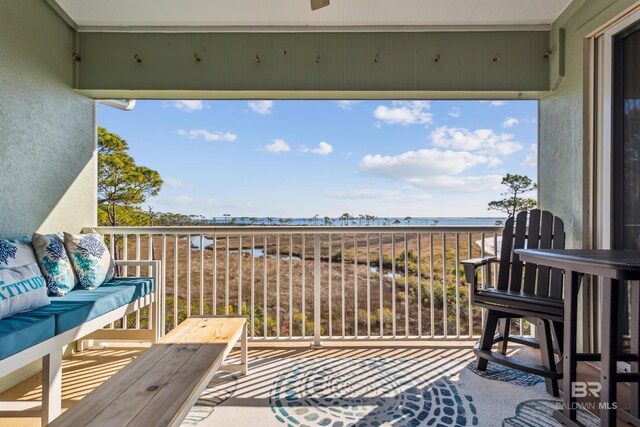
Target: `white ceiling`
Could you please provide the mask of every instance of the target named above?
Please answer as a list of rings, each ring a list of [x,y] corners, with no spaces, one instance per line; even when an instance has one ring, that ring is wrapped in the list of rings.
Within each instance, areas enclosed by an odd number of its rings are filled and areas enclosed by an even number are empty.
[[[489,27],[494,26],[532,26],[548,27],[569,4],[572,0],[331,0],[331,6],[312,12],[308,0],[75,0],[48,0],[59,5],[81,30],[89,30],[93,27],[195,27],[209,28],[222,27],[228,28],[261,27],[281,28],[286,27],[309,27],[313,30],[322,27],[356,27],[352,29],[372,27],[418,27],[446,26],[450,27],[465,26]]]

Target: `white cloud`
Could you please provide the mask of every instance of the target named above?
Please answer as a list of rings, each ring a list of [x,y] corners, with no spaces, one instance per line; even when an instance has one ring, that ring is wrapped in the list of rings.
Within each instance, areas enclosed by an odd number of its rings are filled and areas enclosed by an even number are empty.
[[[165,177],[167,178],[163,178],[164,185],[165,185],[172,188],[181,188],[185,186],[183,181],[173,177]]]
[[[263,100],[261,101],[249,101],[248,104],[251,110],[258,114],[265,115],[271,114],[274,103],[270,100]]]
[[[521,163],[521,166],[527,168],[536,168],[537,166],[537,145],[533,144],[530,148],[530,152],[526,157]]]
[[[506,101],[496,100],[498,101],[492,101],[489,103],[493,106],[502,106],[506,104]]]
[[[280,139],[274,139],[272,143],[264,146],[264,149],[269,152],[274,153],[288,152],[292,149],[290,147],[284,140]]]
[[[201,137],[206,141],[221,141],[232,142],[237,139],[237,135],[229,132],[224,133],[220,132],[211,132],[207,130],[203,129],[193,129],[189,130],[179,129],[178,134],[182,136],[185,136],[191,139],[195,139]]]
[[[173,106],[177,109],[183,111],[190,112],[199,111],[204,108],[204,102],[200,100],[178,100],[173,102]]]
[[[461,113],[461,112],[460,108],[456,107],[454,107],[449,110],[448,115],[454,118],[456,118],[460,117]]]
[[[325,156],[328,155],[334,151],[334,150],[333,146],[326,142],[322,140],[316,148],[311,148],[304,146],[300,147],[300,151],[306,153],[310,153],[317,154],[321,156]]]
[[[506,128],[510,128],[514,126],[515,125],[519,124],[519,120],[515,118],[511,117],[507,117],[504,121],[503,123],[503,127]]]
[[[499,134],[490,129],[477,129],[473,131],[463,128],[449,127],[445,126],[435,129],[431,134],[432,141],[435,146],[457,150],[475,151],[480,154],[497,155],[508,155],[521,150],[523,146],[514,140],[513,134]]]
[[[479,155],[464,151],[457,151],[433,149],[423,149],[415,151],[408,151],[396,156],[368,155],[362,158],[359,164],[360,171],[366,174],[385,178],[393,181],[406,182],[417,188],[433,191],[475,192],[499,190],[502,175],[463,176],[462,173],[475,166],[495,166],[500,161],[494,157]]]
[[[396,156],[368,155],[362,158],[359,164],[360,170],[365,173],[398,181],[402,181],[416,184],[428,178],[445,175],[458,174],[474,166],[489,163],[489,157],[475,155],[468,152],[457,152],[449,150],[443,151],[436,149],[422,149],[415,151],[408,151]]]
[[[356,104],[360,102],[361,101],[351,100],[339,100],[338,102],[337,100],[338,107],[342,109],[349,110]]]
[[[380,104],[374,111],[374,117],[382,122],[389,124],[398,124],[406,126],[416,124],[428,124],[432,122],[433,114],[426,111],[431,108],[429,101],[393,101],[391,108]]]

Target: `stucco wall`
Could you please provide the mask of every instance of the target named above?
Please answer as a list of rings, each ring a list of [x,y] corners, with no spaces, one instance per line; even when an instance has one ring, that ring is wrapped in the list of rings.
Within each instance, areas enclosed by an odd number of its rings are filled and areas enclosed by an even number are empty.
[[[0,0],[0,236],[12,236],[29,234],[35,231],[76,230],[95,224],[96,218],[96,162],[94,130],[94,102],[72,90],[73,71],[71,55],[73,43],[73,32],[50,8],[44,0]]]
[[[583,79],[584,75],[583,44],[586,36],[600,27],[633,4],[634,0],[575,0],[555,22],[550,35],[550,43],[553,54],[550,81],[553,91],[541,100],[539,107],[540,138],[539,169],[539,197],[541,207],[551,211],[565,220],[569,247],[582,247],[583,243],[584,212],[587,188],[583,184],[585,168],[583,130],[584,119]],[[562,28],[565,33],[564,60],[565,76],[560,75],[561,63],[560,32]]]

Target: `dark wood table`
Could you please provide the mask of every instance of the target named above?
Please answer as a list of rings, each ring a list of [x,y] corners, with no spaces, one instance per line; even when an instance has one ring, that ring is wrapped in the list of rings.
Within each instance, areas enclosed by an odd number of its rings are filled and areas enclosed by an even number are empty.
[[[613,250],[569,250],[552,249],[546,250],[520,249],[515,251],[523,261],[530,263],[563,269],[565,274],[564,289],[564,337],[563,360],[563,408],[555,411],[554,418],[566,425],[581,426],[576,417],[577,403],[573,391],[573,386],[576,382],[577,361],[601,361],[600,415],[602,426],[615,426],[617,414],[622,419],[635,425],[640,425],[640,417],[639,389],[640,375],[638,368],[640,349],[640,286],[631,286],[631,334],[631,353],[619,354],[618,314],[619,296],[625,281],[640,280],[640,252]],[[584,274],[602,277],[602,292],[600,300],[601,326],[600,331],[601,353],[577,353],[577,302],[580,283]],[[628,382],[632,384],[631,407],[629,413],[617,407],[616,387],[618,382]],[[617,361],[631,361],[633,373],[617,373]]]

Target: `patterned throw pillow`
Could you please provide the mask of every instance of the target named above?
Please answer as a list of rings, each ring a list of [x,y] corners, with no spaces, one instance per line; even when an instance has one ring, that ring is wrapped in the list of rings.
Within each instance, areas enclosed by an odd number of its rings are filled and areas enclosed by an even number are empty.
[[[20,267],[0,269],[0,319],[14,315],[19,313],[36,309],[50,304],[44,279],[36,262]]]
[[[82,234],[76,235],[64,232],[64,244],[79,281],[80,285],[83,289],[93,289],[112,279],[115,275],[115,264],[101,234]]]
[[[32,241],[35,251],[37,260],[47,284],[49,295],[56,296],[61,296],[71,291],[78,283],[68,256],[65,250],[62,238],[57,234],[45,234],[34,233],[32,237]]]
[[[16,239],[8,239],[4,238],[0,239],[0,268],[10,268],[24,266],[24,265],[36,263],[35,253],[29,237],[23,237]]]

